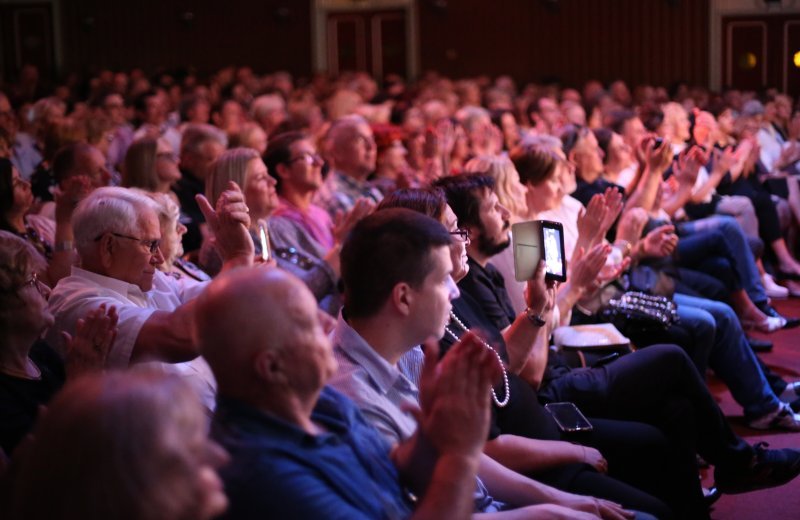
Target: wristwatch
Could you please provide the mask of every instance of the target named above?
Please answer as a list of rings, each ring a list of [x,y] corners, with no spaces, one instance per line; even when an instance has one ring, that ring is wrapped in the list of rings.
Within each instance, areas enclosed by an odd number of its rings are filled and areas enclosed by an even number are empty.
[[[525,314],[527,318],[534,326],[539,327],[543,327],[546,323],[546,319],[542,318],[541,313],[535,314],[533,310],[529,306],[525,310]]]

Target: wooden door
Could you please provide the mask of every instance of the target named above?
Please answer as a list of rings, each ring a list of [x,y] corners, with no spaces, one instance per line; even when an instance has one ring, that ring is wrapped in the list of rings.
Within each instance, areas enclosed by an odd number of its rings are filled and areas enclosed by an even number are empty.
[[[752,90],[761,90],[767,88],[776,88],[794,95],[800,92],[800,15],[772,15],[768,16],[732,16],[723,18],[723,84],[734,88]]]
[[[44,79],[55,73],[55,66],[52,15],[52,6],[48,3],[31,3],[29,4],[0,4],[0,41],[2,66],[0,72],[4,81],[16,81],[17,76],[23,65],[28,64],[35,65]]]
[[[328,71],[334,75],[346,71],[365,71],[379,79],[393,73],[408,77],[407,64],[406,13],[402,10],[335,12],[328,13],[326,31]]]

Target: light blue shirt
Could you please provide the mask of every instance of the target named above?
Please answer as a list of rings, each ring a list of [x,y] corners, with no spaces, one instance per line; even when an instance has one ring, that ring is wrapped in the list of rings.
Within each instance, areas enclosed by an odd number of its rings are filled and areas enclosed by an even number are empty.
[[[410,438],[416,431],[417,425],[413,416],[403,410],[405,406],[418,407],[418,383],[424,356],[419,346],[413,348],[403,356],[397,366],[392,365],[378,354],[346,321],[340,313],[333,335],[334,354],[338,363],[338,371],[328,384],[354,401],[366,419],[393,445]],[[473,496],[476,512],[496,512],[505,507],[503,503],[493,500],[481,480],[476,477],[476,489]]]

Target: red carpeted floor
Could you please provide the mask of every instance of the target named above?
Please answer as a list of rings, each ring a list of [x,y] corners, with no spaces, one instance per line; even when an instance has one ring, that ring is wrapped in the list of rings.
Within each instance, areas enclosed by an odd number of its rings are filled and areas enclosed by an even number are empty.
[[[738,495],[723,495],[715,505],[711,515],[714,520],[763,520],[800,519],[800,476],[793,481],[781,487]],[[743,422],[741,408],[735,403],[726,387],[712,376],[709,376],[709,386],[737,432],[752,444],[763,441],[768,442],[771,448],[784,448],[788,447],[800,449],[800,433],[774,432],[766,432],[750,429]],[[789,381],[800,380],[800,327],[767,335],[753,334],[757,337],[768,339],[774,342],[774,351],[760,355],[764,362]],[[778,311],[787,316],[800,316],[800,299],[774,300],[774,305]],[[706,475],[704,482],[706,486],[710,485],[712,475]]]

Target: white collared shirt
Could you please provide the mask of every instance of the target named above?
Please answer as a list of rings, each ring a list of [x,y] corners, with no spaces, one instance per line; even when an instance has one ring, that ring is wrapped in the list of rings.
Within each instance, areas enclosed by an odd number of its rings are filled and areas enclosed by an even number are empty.
[[[47,331],[46,340],[54,348],[63,353],[65,347],[59,333],[64,330],[74,337],[77,320],[85,317],[87,313],[103,304],[107,307],[115,306],[119,315],[118,332],[107,361],[108,368],[125,368],[129,367],[132,351],[141,328],[153,312],[161,310],[170,312],[198,295],[207,284],[185,285],[159,271],[155,273],[152,290],[145,292],[135,285],[73,266],[71,275],[59,281],[49,297],[48,305],[55,318],[54,326]],[[199,357],[191,361],[177,364],[155,362],[146,364],[151,366],[158,365],[166,371],[180,375],[194,387],[207,408],[213,409],[216,390],[216,383],[209,367],[203,358]]]

